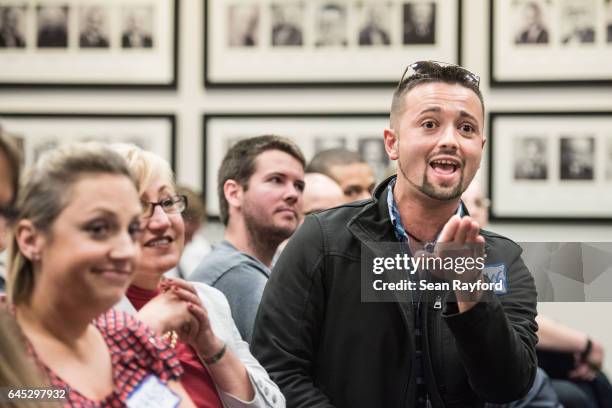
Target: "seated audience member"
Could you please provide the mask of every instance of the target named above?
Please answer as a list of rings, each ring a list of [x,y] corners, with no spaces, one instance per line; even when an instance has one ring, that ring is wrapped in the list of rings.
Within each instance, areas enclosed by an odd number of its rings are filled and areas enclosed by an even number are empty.
[[[270,275],[270,266],[278,246],[293,234],[300,222],[302,207],[302,195],[304,187],[304,169],[305,161],[299,148],[288,139],[276,136],[266,135],[239,141],[227,152],[221,164],[218,176],[218,191],[222,221],[226,227],[223,241],[209,254],[192,274],[190,280],[204,282],[222,291],[227,297],[238,328],[243,339],[250,343],[255,318],[263,290]]]
[[[151,392],[184,407],[194,406],[178,380],[183,371],[170,346],[141,323],[125,314],[110,309],[123,295],[133,277],[141,253],[139,242],[141,209],[134,179],[122,158],[108,149],[96,144],[68,146],[47,152],[36,163],[27,176],[17,203],[19,210],[14,227],[14,236],[9,255],[8,293],[25,344],[53,387],[68,389],[66,406],[122,406],[149,398]]]
[[[13,206],[17,193],[17,189],[19,185],[20,167],[20,154],[13,140],[7,135],[3,134],[0,128],[0,255],[6,247],[7,231],[8,226],[15,214]],[[0,257],[0,294],[4,292],[6,276],[6,269]]]
[[[563,404],[567,407],[591,407],[595,408],[612,407],[612,387],[606,375],[601,371],[604,358],[604,350],[602,344],[585,333],[564,325],[544,316],[538,316],[537,322],[539,326],[538,337],[539,341],[537,346],[539,363],[553,379],[553,384],[561,397],[570,393],[574,394],[573,387],[566,385],[570,382],[580,388],[587,398],[588,404],[583,403],[581,399],[574,402],[575,398]],[[572,399],[572,394],[567,396]]]
[[[45,387],[50,386],[44,380],[36,365],[28,355],[23,343],[19,337],[19,328],[10,312],[4,305],[0,304],[0,362],[0,386],[3,390]],[[15,399],[11,401],[2,400],[2,407],[7,408],[50,408],[59,407],[60,403],[31,401]]]
[[[303,223],[305,216],[313,213],[338,206],[345,203],[344,196],[342,191],[337,183],[326,175],[319,173],[306,173],[304,178],[305,185],[303,195],[302,215],[299,223]],[[289,238],[279,245],[272,262],[272,266],[275,264],[278,257],[288,242]]]
[[[132,284],[127,291],[127,298],[123,298],[116,308],[131,313],[166,337],[176,352],[184,371],[181,381],[197,407],[285,407],[285,401],[277,386],[270,379],[266,372],[250,353],[248,344],[241,340],[226,300],[222,293],[202,283],[190,283],[177,279],[164,279],[162,274],[178,264],[184,243],[185,226],[181,214],[188,204],[185,196],[177,195],[172,172],[168,163],[158,156],[134,146],[118,145],[116,149],[126,158],[140,185],[140,199],[144,209],[141,219],[142,260],[138,267]]]
[[[177,186],[177,194],[186,196],[188,205],[182,214],[185,225],[185,246],[179,264],[164,276],[186,279],[195,269],[201,262],[204,257],[211,251],[211,247],[209,243],[203,235],[202,230],[205,223],[206,211],[204,202],[200,194],[189,188],[184,186]]]
[[[338,183],[343,191],[346,202],[350,202],[363,199],[367,199],[371,197],[375,186],[375,180],[372,169],[361,157],[358,153],[342,148],[335,148],[322,151],[315,155],[306,168],[306,172],[311,173],[321,173],[327,175]]]
[[[539,315],[535,318],[539,327],[537,348],[540,366],[548,369],[548,373],[552,379],[552,385],[561,402],[565,408],[592,408],[612,406],[611,394],[612,390],[606,377],[601,371],[604,351],[602,345],[598,341],[590,339],[586,334],[556,322],[544,316]],[[474,180],[462,195],[462,200],[473,218],[483,227],[488,224],[488,201],[485,197],[480,183]],[[554,372],[559,359],[569,361],[573,368],[571,371],[559,374]],[[563,358],[560,353],[567,353],[567,358]],[[574,367],[574,354],[577,362]]]
[[[49,386],[43,379],[33,361],[28,355],[23,343],[19,337],[19,329],[14,318],[6,306],[6,297],[3,293],[5,272],[3,269],[0,273],[0,362],[0,389]],[[20,160],[19,153],[12,141],[7,135],[3,135],[0,128],[0,252],[4,251],[6,230],[15,212],[11,207],[18,192],[17,190],[19,179],[19,164]],[[3,406],[9,408],[18,407],[27,408],[60,406],[49,402],[25,401],[13,400],[15,401],[3,401]]]
[[[305,185],[303,195],[303,213],[302,221],[305,216],[315,212],[320,211],[341,205],[345,202],[343,192],[339,185],[331,178],[321,173],[306,173],[304,177]]]

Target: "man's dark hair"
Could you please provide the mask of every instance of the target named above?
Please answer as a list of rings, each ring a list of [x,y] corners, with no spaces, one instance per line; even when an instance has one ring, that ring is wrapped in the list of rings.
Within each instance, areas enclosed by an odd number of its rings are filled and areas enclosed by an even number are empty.
[[[299,147],[293,142],[286,138],[274,135],[264,135],[240,140],[229,149],[222,162],[218,174],[218,192],[221,221],[227,226],[229,219],[229,205],[224,194],[224,185],[227,180],[234,180],[246,190],[248,189],[248,183],[251,176],[256,172],[255,160],[262,153],[269,150],[278,150],[286,153],[295,158],[304,168],[306,163],[303,155]]]
[[[13,138],[5,133],[4,133],[0,127],[0,155],[4,156],[5,160],[7,160],[9,169],[11,176],[11,183],[13,195],[11,205],[16,199],[19,186],[21,159],[21,154]]]
[[[479,98],[484,114],[484,100],[477,83],[470,80],[466,76],[466,71],[463,67],[453,65],[447,66],[439,65],[431,61],[428,65],[429,69],[425,72],[418,73],[402,80],[393,94],[390,117],[391,126],[394,126],[398,117],[404,109],[404,105],[405,95],[417,86],[428,83],[444,83],[452,85],[457,84],[473,91]]]
[[[365,162],[359,153],[345,148],[334,148],[321,151],[315,155],[306,167],[306,173],[321,173],[326,175],[335,180],[331,172],[331,168],[334,166],[342,165],[348,165],[356,163],[365,163]]]

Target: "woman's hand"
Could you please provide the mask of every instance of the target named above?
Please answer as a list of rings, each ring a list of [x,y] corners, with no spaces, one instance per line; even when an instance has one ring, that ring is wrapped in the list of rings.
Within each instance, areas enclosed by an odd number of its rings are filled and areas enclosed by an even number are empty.
[[[184,300],[184,294],[176,290],[167,290],[154,298],[141,308],[137,314],[137,318],[149,326],[159,334],[163,334],[169,331],[176,331],[182,341],[193,337],[194,333],[198,331],[198,322],[189,311],[189,301]]]
[[[194,322],[189,334],[189,338],[185,338],[180,335],[182,340],[190,344],[205,358],[211,357],[220,351],[224,344],[214,333],[210,324],[207,310],[203,305],[194,287],[186,281],[175,279],[168,279],[163,281],[161,287],[168,292],[174,293],[183,300],[187,302],[187,308]]]

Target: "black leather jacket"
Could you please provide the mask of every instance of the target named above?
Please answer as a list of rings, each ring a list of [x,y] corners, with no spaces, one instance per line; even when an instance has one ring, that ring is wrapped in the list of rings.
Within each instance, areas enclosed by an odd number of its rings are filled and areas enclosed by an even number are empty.
[[[358,407],[415,407],[414,332],[414,309],[412,303],[365,303],[361,301],[360,273],[361,245],[365,242],[396,242],[386,200],[386,182],[377,188],[374,199],[349,204],[309,216],[283,251],[266,286],[257,316],[251,350],[285,394],[288,407]],[[508,402],[519,399],[528,392],[536,372],[536,292],[533,279],[520,257],[521,249],[512,240],[481,230],[486,242],[487,264],[504,263],[508,271],[508,294],[499,296],[486,292],[483,301],[464,313],[458,314],[456,303],[447,303],[441,311],[428,304],[419,308],[424,324],[424,361],[427,391],[433,407],[482,407],[485,402]]]

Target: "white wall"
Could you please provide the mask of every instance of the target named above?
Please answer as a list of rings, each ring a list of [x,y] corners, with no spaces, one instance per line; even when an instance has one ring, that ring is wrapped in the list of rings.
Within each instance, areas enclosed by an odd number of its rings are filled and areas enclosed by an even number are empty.
[[[180,43],[179,86],[177,91],[56,91],[0,90],[0,112],[114,112],[175,113],[177,117],[178,147],[177,175],[180,182],[199,189],[201,185],[201,168],[200,155],[202,144],[201,114],[213,112],[318,112],[322,111],[367,112],[388,110],[392,89],[309,89],[205,90],[202,83],[203,12],[201,0],[182,0],[180,14]],[[479,74],[488,110],[612,110],[611,87],[586,87],[542,89],[488,89],[488,0],[464,0],[464,18],[463,63],[469,69]],[[596,225],[574,225],[502,224],[490,228],[517,240],[558,240],[610,241],[610,228]],[[608,350],[612,350],[612,328],[608,317],[612,312],[612,303],[587,304],[547,304],[542,310],[557,319],[587,331],[604,341]],[[612,368],[612,359],[608,358],[607,366]],[[397,66],[398,77],[404,67]],[[218,239],[220,229],[212,234]]]

